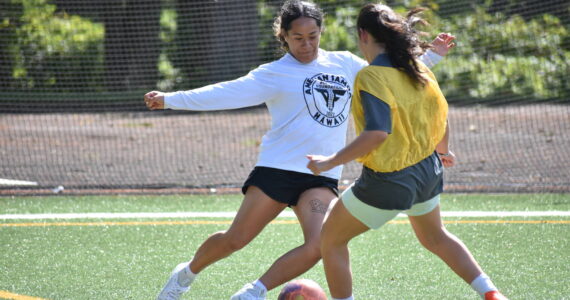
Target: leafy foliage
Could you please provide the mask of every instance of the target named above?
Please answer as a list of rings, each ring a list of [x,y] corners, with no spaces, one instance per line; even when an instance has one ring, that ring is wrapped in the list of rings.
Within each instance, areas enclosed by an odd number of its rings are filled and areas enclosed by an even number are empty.
[[[56,14],[56,6],[48,4],[45,0],[22,0],[23,12],[20,19],[21,26],[16,30],[17,39],[15,45],[16,51],[13,75],[18,88],[22,89],[49,88],[56,88],[60,91],[97,91],[101,80],[103,56],[102,42],[104,37],[104,29],[102,24],[95,23],[75,15]],[[81,84],[77,84],[77,78],[86,78]]]
[[[528,20],[516,15],[509,17],[499,13],[489,14],[479,7],[474,13],[453,16],[448,22],[441,22],[441,30],[456,34],[458,45],[444,62],[435,70],[442,84],[443,90],[450,99],[483,101],[488,100],[513,101],[526,100],[569,99],[570,85],[565,78],[570,71],[568,45],[564,43],[570,36],[568,31],[555,16],[544,15]]]
[[[522,4],[504,0],[466,1],[436,0],[389,0],[385,2],[402,14],[410,7],[421,6],[431,8],[424,15],[432,25],[430,32],[434,37],[437,32],[450,32],[457,36],[457,46],[434,71],[440,80],[442,88],[451,101],[485,102],[491,100],[507,101],[569,99],[570,84],[567,78],[570,71],[570,34],[568,28],[568,5],[550,2],[548,7],[527,5],[530,9],[551,14],[538,14],[528,10],[522,15],[513,12],[523,11]],[[105,91],[105,61],[111,61],[105,52],[105,25],[82,16],[58,12],[58,7],[47,0],[10,0],[10,9],[0,12],[0,56],[7,58],[0,71],[0,77],[4,82],[3,88],[14,91],[42,91],[64,93]],[[194,15],[181,15],[179,1],[163,0],[161,9],[160,54],[156,67],[160,75],[155,86],[164,90],[186,87],[193,79],[187,75],[189,68],[211,73],[211,66],[194,57],[201,53],[187,53],[189,46],[179,42],[181,37],[193,39],[196,29],[178,21],[191,19]],[[324,0],[317,1],[326,13],[325,28],[320,47],[330,50],[347,50],[358,54],[355,23],[362,1],[348,0]],[[257,2],[258,30],[257,48],[260,61],[274,60],[281,55],[271,29],[272,23],[281,1],[259,1]]]
[[[325,20],[325,32],[322,37],[321,42],[321,47],[328,50],[346,50],[354,53],[358,53],[358,46],[356,40],[356,20],[358,13],[358,9],[351,7],[341,7],[336,10],[334,16],[328,16]]]
[[[438,16],[438,10],[442,9],[448,14],[450,2],[442,1],[407,1],[404,6],[394,6],[395,10],[402,14],[406,14],[407,8],[422,5],[433,9],[424,13],[424,17],[432,24],[430,31],[433,37],[439,32],[449,32],[457,36],[458,47],[452,50],[447,58],[434,70],[440,81],[443,91],[451,101],[485,102],[492,101],[512,101],[569,99],[570,85],[565,78],[570,71],[570,66],[567,62],[570,56],[569,47],[570,35],[567,28],[557,17],[547,14],[536,16],[528,20],[518,15],[507,16],[501,13],[488,13],[491,2],[478,6],[466,5],[465,9],[444,19]],[[358,54],[355,23],[359,8],[355,6],[339,7],[327,16],[325,31],[320,46],[329,50],[347,50]]]

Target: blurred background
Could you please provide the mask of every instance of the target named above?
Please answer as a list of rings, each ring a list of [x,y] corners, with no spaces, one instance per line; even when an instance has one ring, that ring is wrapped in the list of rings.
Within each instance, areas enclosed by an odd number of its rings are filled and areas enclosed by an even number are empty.
[[[7,194],[63,187],[78,192],[152,189],[187,191],[204,188],[240,187],[254,165],[262,135],[268,128],[270,120],[264,106],[221,112],[199,112],[147,111],[142,100],[143,94],[151,90],[171,91],[184,90],[239,77],[261,64],[277,59],[283,55],[273,35],[272,23],[283,1],[233,0],[155,0],[0,0],[0,192]],[[494,0],[410,0],[384,2],[403,14],[412,7],[421,6],[431,9],[423,15],[432,26],[424,28],[428,42],[439,32],[450,32],[456,36],[457,47],[433,70],[450,104],[451,144],[460,164],[446,171],[447,191],[458,192],[570,192],[570,32],[570,2],[561,0],[532,1]],[[355,19],[363,1],[325,0],[316,1],[327,14],[320,48],[330,50],[348,50],[359,55],[355,38]],[[359,166],[352,162],[345,168],[342,183],[347,184],[359,175]],[[350,128],[349,139],[355,136]]]

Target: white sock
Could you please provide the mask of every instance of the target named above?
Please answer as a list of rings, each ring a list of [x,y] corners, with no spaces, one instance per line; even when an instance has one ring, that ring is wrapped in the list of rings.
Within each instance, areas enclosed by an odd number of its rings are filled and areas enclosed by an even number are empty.
[[[266,292],[267,292],[267,289],[265,285],[258,279],[259,280],[254,281],[253,284],[254,285],[258,287],[259,288],[260,288]]]
[[[178,272],[178,283],[180,286],[184,286],[186,287],[190,285],[194,280],[197,275],[191,271],[189,266],[189,262],[187,262],[185,267]]]
[[[488,276],[484,273],[482,273],[475,279],[471,282],[471,286],[480,296],[484,297],[485,293],[489,292],[490,291],[496,291],[497,289]]]
[[[331,298],[331,300],[354,300],[353,295],[349,296],[351,297],[345,298]]]

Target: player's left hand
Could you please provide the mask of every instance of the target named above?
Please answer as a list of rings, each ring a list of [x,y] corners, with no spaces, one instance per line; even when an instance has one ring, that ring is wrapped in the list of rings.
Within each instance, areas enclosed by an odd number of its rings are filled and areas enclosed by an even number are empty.
[[[456,161],[456,157],[454,153],[450,151],[449,151],[447,155],[439,155],[441,160],[444,167],[452,167],[455,165]]]
[[[441,33],[431,42],[432,48],[433,46],[432,51],[441,56],[446,56],[450,50],[456,46],[457,45],[453,42],[455,38],[456,37],[448,33]]]
[[[323,172],[327,171],[333,168],[335,166],[330,163],[332,157],[330,155],[329,157],[320,155],[309,155],[305,156],[309,159],[309,162],[306,167],[312,171],[314,175],[318,175]]]

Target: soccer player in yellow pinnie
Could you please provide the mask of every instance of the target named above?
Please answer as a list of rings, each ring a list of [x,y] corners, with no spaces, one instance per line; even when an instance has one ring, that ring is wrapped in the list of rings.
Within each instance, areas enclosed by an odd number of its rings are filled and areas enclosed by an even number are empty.
[[[423,246],[438,256],[459,276],[468,283],[486,300],[499,300],[506,299],[497,289],[481,268],[465,245],[456,237],[445,229],[440,217],[439,196],[443,189],[443,166],[450,167],[455,164],[455,157],[448,147],[449,131],[447,121],[448,105],[432,72],[415,57],[430,46],[419,40],[414,24],[423,21],[416,15],[423,9],[416,9],[409,12],[406,18],[399,16],[388,6],[377,4],[368,4],[360,12],[357,23],[360,50],[370,64],[358,73],[355,80],[352,112],[358,137],[343,149],[330,156],[308,155],[309,161],[307,167],[316,175],[355,159],[363,165],[361,176],[341,195],[341,200],[337,201],[324,225],[321,235],[321,253],[332,300],[352,300],[352,278],[349,261],[348,242],[353,238],[371,229],[377,229],[401,213],[407,214],[417,237]]]

